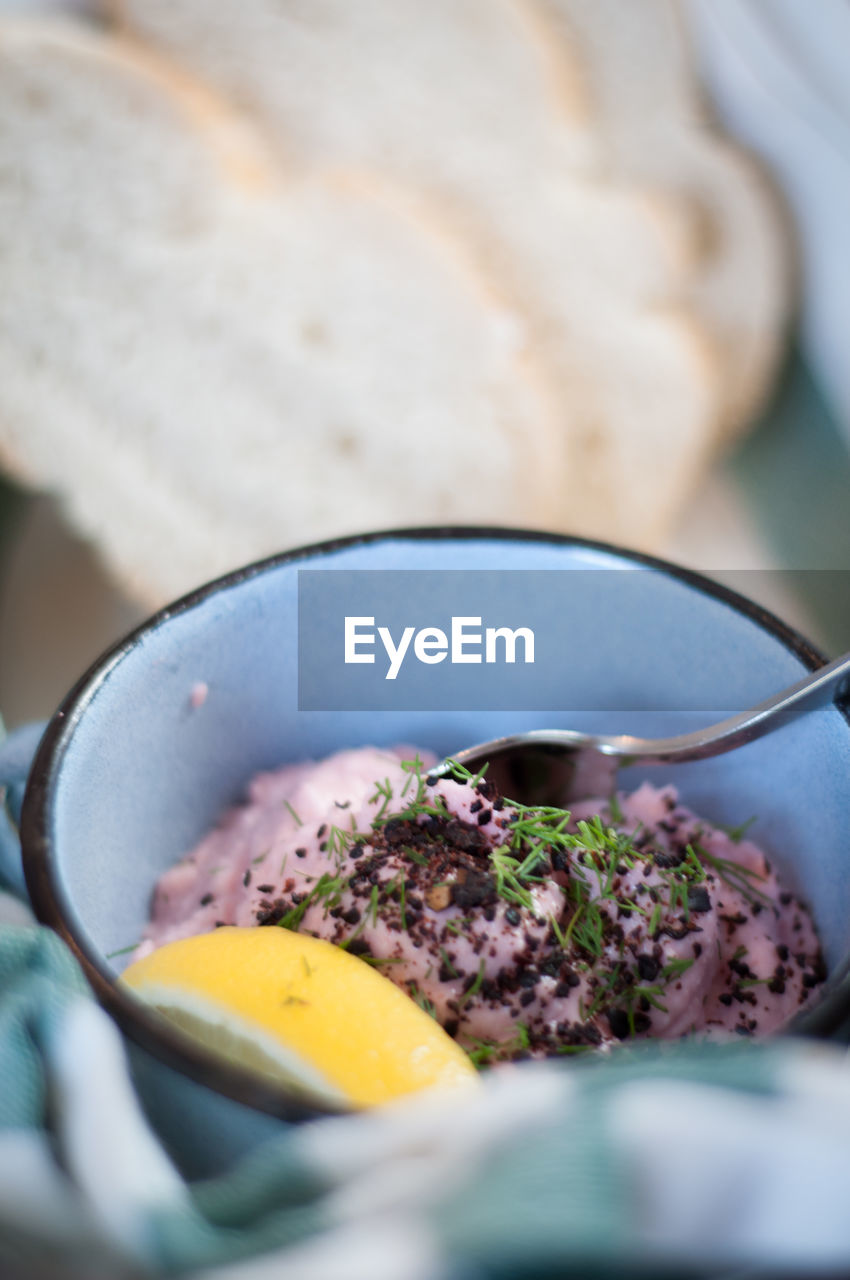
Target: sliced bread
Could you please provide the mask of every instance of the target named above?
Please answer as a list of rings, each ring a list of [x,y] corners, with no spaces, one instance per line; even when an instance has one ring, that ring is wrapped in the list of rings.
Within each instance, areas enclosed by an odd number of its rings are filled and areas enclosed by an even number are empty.
[[[550,24],[552,38],[585,67],[587,91],[606,146],[610,173],[653,185],[692,202],[701,219],[698,266],[684,296],[716,337],[724,369],[723,438],[729,438],[748,424],[765,402],[783,347],[791,299],[793,254],[782,205],[760,167],[744,150],[730,144],[714,129],[702,98],[682,17],[675,0],[526,0],[538,17]]]
[[[481,281],[458,245],[418,217],[392,189],[348,175],[282,179],[246,135],[245,159],[263,181],[231,181],[215,141],[223,128],[231,148],[240,126],[224,109],[199,113],[158,64],[115,39],[56,24],[0,24],[0,453],[18,477],[61,494],[78,525],[98,542],[127,585],[154,604],[245,560],[312,539],[381,526],[459,520],[562,527],[568,433],[555,432],[549,390],[528,353],[523,323]]]
[[[244,0],[238,5],[211,6],[203,0],[104,0],[117,25],[209,83],[218,93],[259,121],[288,167],[366,166],[439,203],[473,240],[493,241],[530,276],[536,265],[523,260],[525,235],[546,245],[548,263],[557,268],[559,281],[590,283],[624,296],[657,298],[687,274],[693,250],[691,219],[680,202],[653,197],[650,191],[597,182],[600,156],[595,128],[587,112],[583,71],[521,0],[391,0],[310,0]]]
[[[682,477],[697,475],[716,430],[720,377],[707,336],[685,302],[676,311],[670,300],[686,296],[695,253],[690,202],[658,195],[648,183],[624,184],[603,173],[584,98],[582,68],[548,30],[539,13],[519,0],[437,0],[424,6],[416,0],[315,0],[310,4],[256,0],[212,9],[200,0],[115,0],[124,29],[195,72],[260,122],[271,144],[288,163],[310,172],[344,161],[390,176],[439,213],[475,254],[480,269],[528,321],[531,339],[552,372],[573,463],[564,482],[564,519],[574,531],[654,546],[687,498]],[[634,496],[627,493],[620,477],[635,480]]]

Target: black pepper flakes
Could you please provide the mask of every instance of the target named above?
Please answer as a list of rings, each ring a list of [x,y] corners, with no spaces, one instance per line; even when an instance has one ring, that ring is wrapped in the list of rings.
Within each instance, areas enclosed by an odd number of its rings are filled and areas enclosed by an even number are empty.
[[[711,910],[711,899],[707,889],[702,885],[692,885],[688,887],[688,906],[690,911],[697,913],[703,913]]]
[[[631,1028],[628,1015],[625,1010],[615,1008],[607,1011],[606,1015],[610,1028],[612,1034],[619,1040],[624,1040],[629,1037]]]
[[[639,954],[636,959],[639,976],[644,981],[653,982],[657,975],[660,969],[660,963],[655,957],[644,954]]]

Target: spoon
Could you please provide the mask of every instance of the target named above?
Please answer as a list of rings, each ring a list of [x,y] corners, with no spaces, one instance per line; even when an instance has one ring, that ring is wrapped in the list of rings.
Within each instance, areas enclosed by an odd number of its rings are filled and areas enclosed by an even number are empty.
[[[450,774],[452,760],[475,773],[488,764],[487,776],[506,797],[528,804],[556,804],[563,806],[573,800],[612,793],[618,765],[637,763],[648,765],[698,761],[734,750],[763,736],[808,711],[850,695],[850,653],[836,659],[750,709],[702,729],[668,738],[650,739],[627,735],[595,735],[572,730],[536,730],[492,740],[460,751],[429,771],[430,779]]]

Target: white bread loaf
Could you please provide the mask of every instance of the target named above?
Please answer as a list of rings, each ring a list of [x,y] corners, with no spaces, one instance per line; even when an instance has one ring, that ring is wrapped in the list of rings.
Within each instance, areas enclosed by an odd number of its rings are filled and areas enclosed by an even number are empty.
[[[526,352],[523,325],[481,282],[458,246],[412,212],[396,193],[350,178],[282,179],[255,139],[221,108],[118,40],[47,22],[0,26],[0,453],[16,476],[62,495],[78,525],[99,543],[127,585],[154,604],[245,560],[318,537],[395,524],[462,520],[562,527],[568,519],[562,497],[567,435],[554,432],[548,389]]]
[[[686,272],[692,250],[690,221],[673,203],[653,199],[650,192],[597,183],[597,140],[587,114],[581,69],[553,42],[521,0],[359,0],[312,0],[307,6],[294,0],[244,0],[238,5],[210,5],[203,0],[107,0],[107,10],[126,31],[145,40],[259,121],[288,166],[365,165],[441,202],[474,238],[483,235],[508,257],[519,255],[528,236],[545,241],[549,260],[563,278],[655,298]]]
[[[550,25],[551,38],[584,66],[587,90],[611,174],[658,186],[673,195],[691,201],[700,214],[702,226],[700,259],[685,296],[718,341],[724,370],[723,437],[728,438],[746,426],[766,401],[783,348],[792,290],[790,238],[781,204],[757,163],[741,149],[730,145],[714,130],[702,98],[682,15],[675,0],[526,0],[537,16]]]
[[[438,205],[453,229],[477,255],[479,266],[528,320],[535,350],[545,354],[576,463],[564,481],[565,518],[575,532],[657,547],[681,505],[708,452],[716,427],[719,380],[710,340],[686,306],[670,305],[687,288],[693,252],[690,207],[682,200],[659,199],[645,183],[637,187],[599,178],[595,139],[588,126],[580,68],[547,36],[534,9],[517,0],[357,0],[313,0],[310,5],[253,0],[212,8],[199,0],[116,0],[124,28],[198,75],[258,120],[285,161],[310,171],[341,162],[365,166],[405,184],[414,194]]]

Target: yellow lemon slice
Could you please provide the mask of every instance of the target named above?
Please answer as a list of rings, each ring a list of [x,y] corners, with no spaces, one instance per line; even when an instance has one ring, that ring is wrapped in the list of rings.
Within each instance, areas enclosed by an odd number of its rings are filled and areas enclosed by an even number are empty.
[[[425,1011],[371,966],[328,942],[275,927],[222,927],[215,931],[169,943],[129,966],[122,976],[123,983],[186,1032],[236,1062],[283,1083],[316,1093],[327,1101],[358,1106],[378,1104],[423,1089],[468,1084],[478,1076],[466,1054]]]

